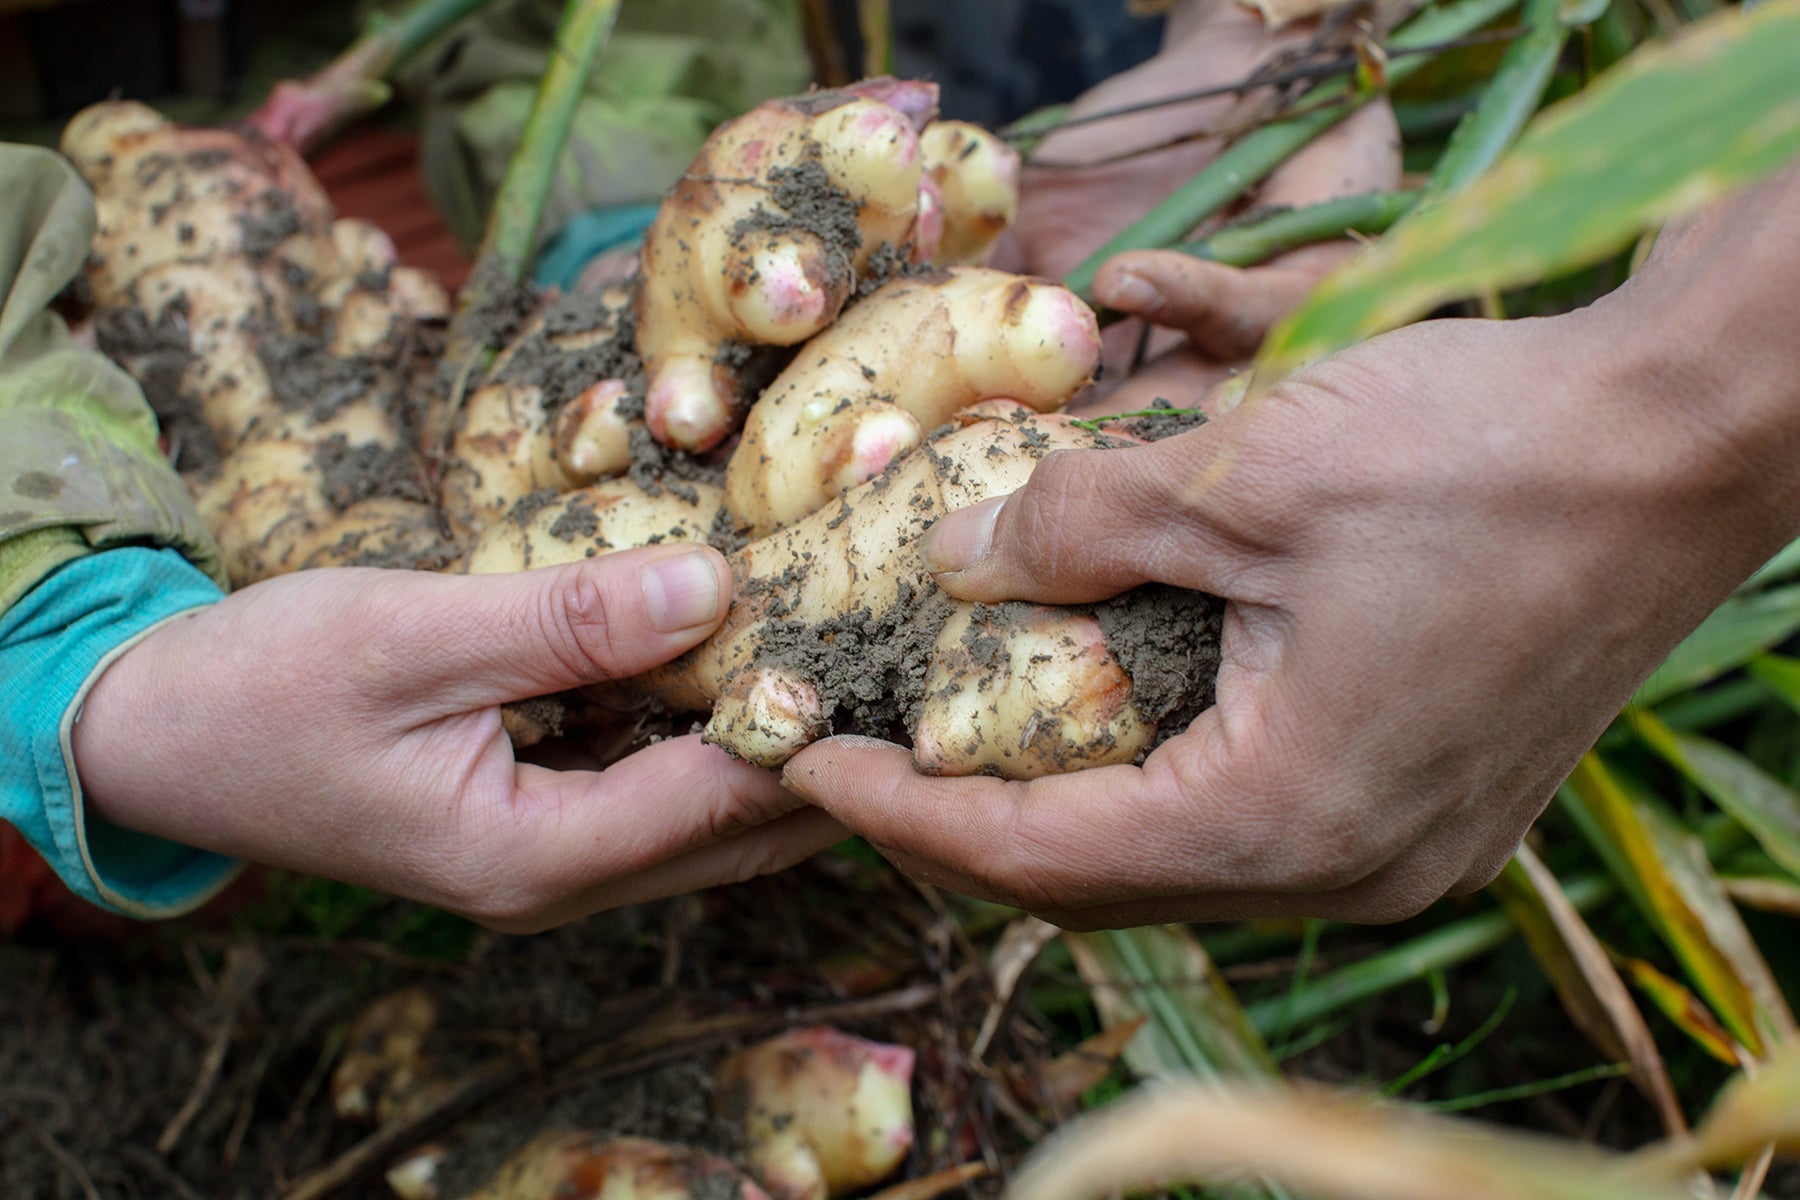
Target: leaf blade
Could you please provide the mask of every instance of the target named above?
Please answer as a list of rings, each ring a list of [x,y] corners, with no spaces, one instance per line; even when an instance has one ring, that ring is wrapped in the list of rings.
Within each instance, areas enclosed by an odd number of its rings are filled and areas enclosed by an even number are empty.
[[[1321,284],[1307,301],[1272,331],[1256,361],[1257,382],[1264,387],[1309,360],[1421,316],[1437,304],[1535,280],[1619,250],[1645,229],[1772,172],[1800,150],[1800,38],[1800,7],[1767,4],[1749,12],[1729,11],[1696,24],[1672,44],[1644,48],[1575,97],[1540,114],[1510,154],[1462,192],[1416,217]]]

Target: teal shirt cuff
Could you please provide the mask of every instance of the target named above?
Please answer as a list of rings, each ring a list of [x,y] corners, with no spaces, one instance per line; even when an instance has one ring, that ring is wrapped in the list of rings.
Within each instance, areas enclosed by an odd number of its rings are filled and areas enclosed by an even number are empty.
[[[229,858],[121,828],[85,814],[71,747],[72,729],[88,690],[112,660],[164,622],[222,598],[221,589],[174,550],[127,546],[88,555],[57,568],[0,617],[0,789],[0,818],[12,823],[76,894],[103,908],[141,918],[174,916],[198,906],[229,882],[239,865]]]

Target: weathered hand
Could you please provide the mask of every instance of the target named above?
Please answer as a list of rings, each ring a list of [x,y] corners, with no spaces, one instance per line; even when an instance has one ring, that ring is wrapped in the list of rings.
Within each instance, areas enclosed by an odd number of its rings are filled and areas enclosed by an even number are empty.
[[[500,720],[499,704],[637,673],[674,657],[713,632],[732,589],[723,559],[713,550],[664,546],[516,575],[458,577],[348,569],[303,572],[258,584],[161,628],[114,663],[93,688],[75,732],[76,761],[90,811],[121,825],[219,852],[365,884],[430,902],[513,932],[543,928],[606,907],[746,878],[796,862],[844,836],[834,822],[782,789],[774,778],[690,737],[657,743],[599,772],[553,770],[517,762]]]
[[[1121,159],[1125,150],[1153,146],[1242,119],[1260,102],[1254,95],[1247,100],[1226,96],[1164,107],[1061,131],[1046,138],[1033,154],[1034,162],[1099,164],[1084,168],[1036,166],[1026,171],[1018,217],[996,265],[1059,279],[1215,158],[1224,141],[1212,136]],[[1252,354],[1269,327],[1356,247],[1344,240],[1297,250],[1256,268],[1238,269],[1166,251],[1133,252],[1113,258],[1095,280],[1095,297],[1103,305],[1187,335],[1211,363],[1232,364]],[[1238,81],[1278,50],[1304,42],[1303,31],[1268,32],[1259,16],[1231,0],[1196,0],[1180,7],[1159,56],[1090,90],[1071,107],[1072,115],[1095,113]],[[1396,188],[1400,172],[1399,141],[1391,110],[1384,101],[1370,104],[1294,156],[1250,195],[1261,206],[1303,206],[1340,196]],[[1136,338],[1123,329],[1108,341],[1114,367]],[[1222,364],[1210,376],[1224,376]]]
[[[1478,888],[1496,873],[1563,777],[1666,651],[1754,568],[1800,530],[1800,360],[1791,308],[1779,302],[1800,266],[1800,179],[1747,200],[1658,258],[1624,293],[1576,315],[1520,322],[1441,321],[1410,327],[1329,359],[1200,429],[1144,448],[1052,455],[1019,493],[945,517],[926,542],[944,587],[970,600],[1092,601],[1152,579],[1228,597],[1217,705],[1135,767],[1113,767],[1021,783],[915,776],[904,751],[856,738],[820,741],[787,764],[787,782],[921,877],[1081,927],[1287,913],[1370,921],[1403,918],[1448,892]]]

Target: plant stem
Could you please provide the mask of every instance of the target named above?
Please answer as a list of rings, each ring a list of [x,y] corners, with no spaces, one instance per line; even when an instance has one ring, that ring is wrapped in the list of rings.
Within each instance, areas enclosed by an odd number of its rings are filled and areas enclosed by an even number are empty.
[[[544,74],[514,154],[496,196],[477,261],[481,265],[502,270],[508,282],[522,280],[590,68],[616,19],[620,0],[569,0],[558,28]]]
[[[1509,46],[1479,103],[1458,124],[1419,199],[1421,209],[1461,189],[1485,171],[1516,138],[1538,108],[1560,58],[1569,30],[1561,18],[1564,0],[1527,0],[1524,22],[1527,31]]]
[[[1065,281],[1071,289],[1089,300],[1094,276],[1102,262],[1123,251],[1157,247],[1176,241],[1263,179],[1280,164],[1371,98],[1370,94],[1354,94],[1340,81],[1314,87],[1297,102],[1301,107],[1324,101],[1327,106],[1306,115],[1273,122],[1243,136],[1227,148],[1207,167],[1077,267]],[[1447,40],[1473,31],[1511,8],[1515,0],[1458,0],[1450,4],[1426,10],[1396,33],[1391,45],[1400,50]],[[1387,72],[1390,85],[1400,82],[1430,60],[1428,55],[1411,55],[1391,62]]]
[[[863,45],[863,74],[869,77],[888,75],[893,72],[892,20],[889,0],[858,0],[859,27]]]
[[[392,71],[403,65],[441,33],[485,4],[488,0],[417,0],[396,16],[377,11],[369,17],[355,43],[304,82],[281,81],[247,123],[303,153],[352,120],[383,105],[391,93],[383,81]]]
[[[474,316],[497,296],[524,279],[539,228],[589,72],[617,16],[620,0],[567,0],[533,104],[490,212],[473,273],[459,300],[445,356],[451,362],[472,364],[483,347]]]
[[[1227,227],[1200,241],[1178,241],[1165,248],[1199,258],[1239,267],[1256,265],[1294,248],[1355,233],[1380,235],[1413,208],[1419,193],[1412,191],[1395,191],[1342,197],[1303,207],[1279,212],[1257,221]]]
[[[1295,996],[1278,995],[1244,1007],[1251,1026],[1266,1036],[1284,1022],[1300,1028],[1368,998],[1424,977],[1432,971],[1458,965],[1508,941],[1517,930],[1505,912],[1495,911],[1456,921],[1408,942],[1323,976]],[[1614,892],[1613,881],[1595,876],[1583,876],[1566,882],[1565,891],[1571,903],[1580,911],[1591,907]]]

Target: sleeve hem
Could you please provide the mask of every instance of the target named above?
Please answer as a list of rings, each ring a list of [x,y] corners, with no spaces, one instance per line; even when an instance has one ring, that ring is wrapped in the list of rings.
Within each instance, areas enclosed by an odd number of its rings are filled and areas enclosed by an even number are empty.
[[[212,879],[180,900],[161,905],[149,904],[122,894],[108,883],[94,861],[90,848],[84,794],[75,762],[72,741],[74,724],[79,718],[88,693],[111,663],[163,626],[192,614],[211,602],[203,602],[163,617],[113,648],[100,659],[77,690],[63,714],[58,731],[64,767],[67,773],[74,832],[80,861],[98,895],[107,904],[126,915],[145,920],[174,918],[192,911],[215,897],[242,872],[243,862],[212,859],[185,867],[180,875],[194,874],[213,875]]]

